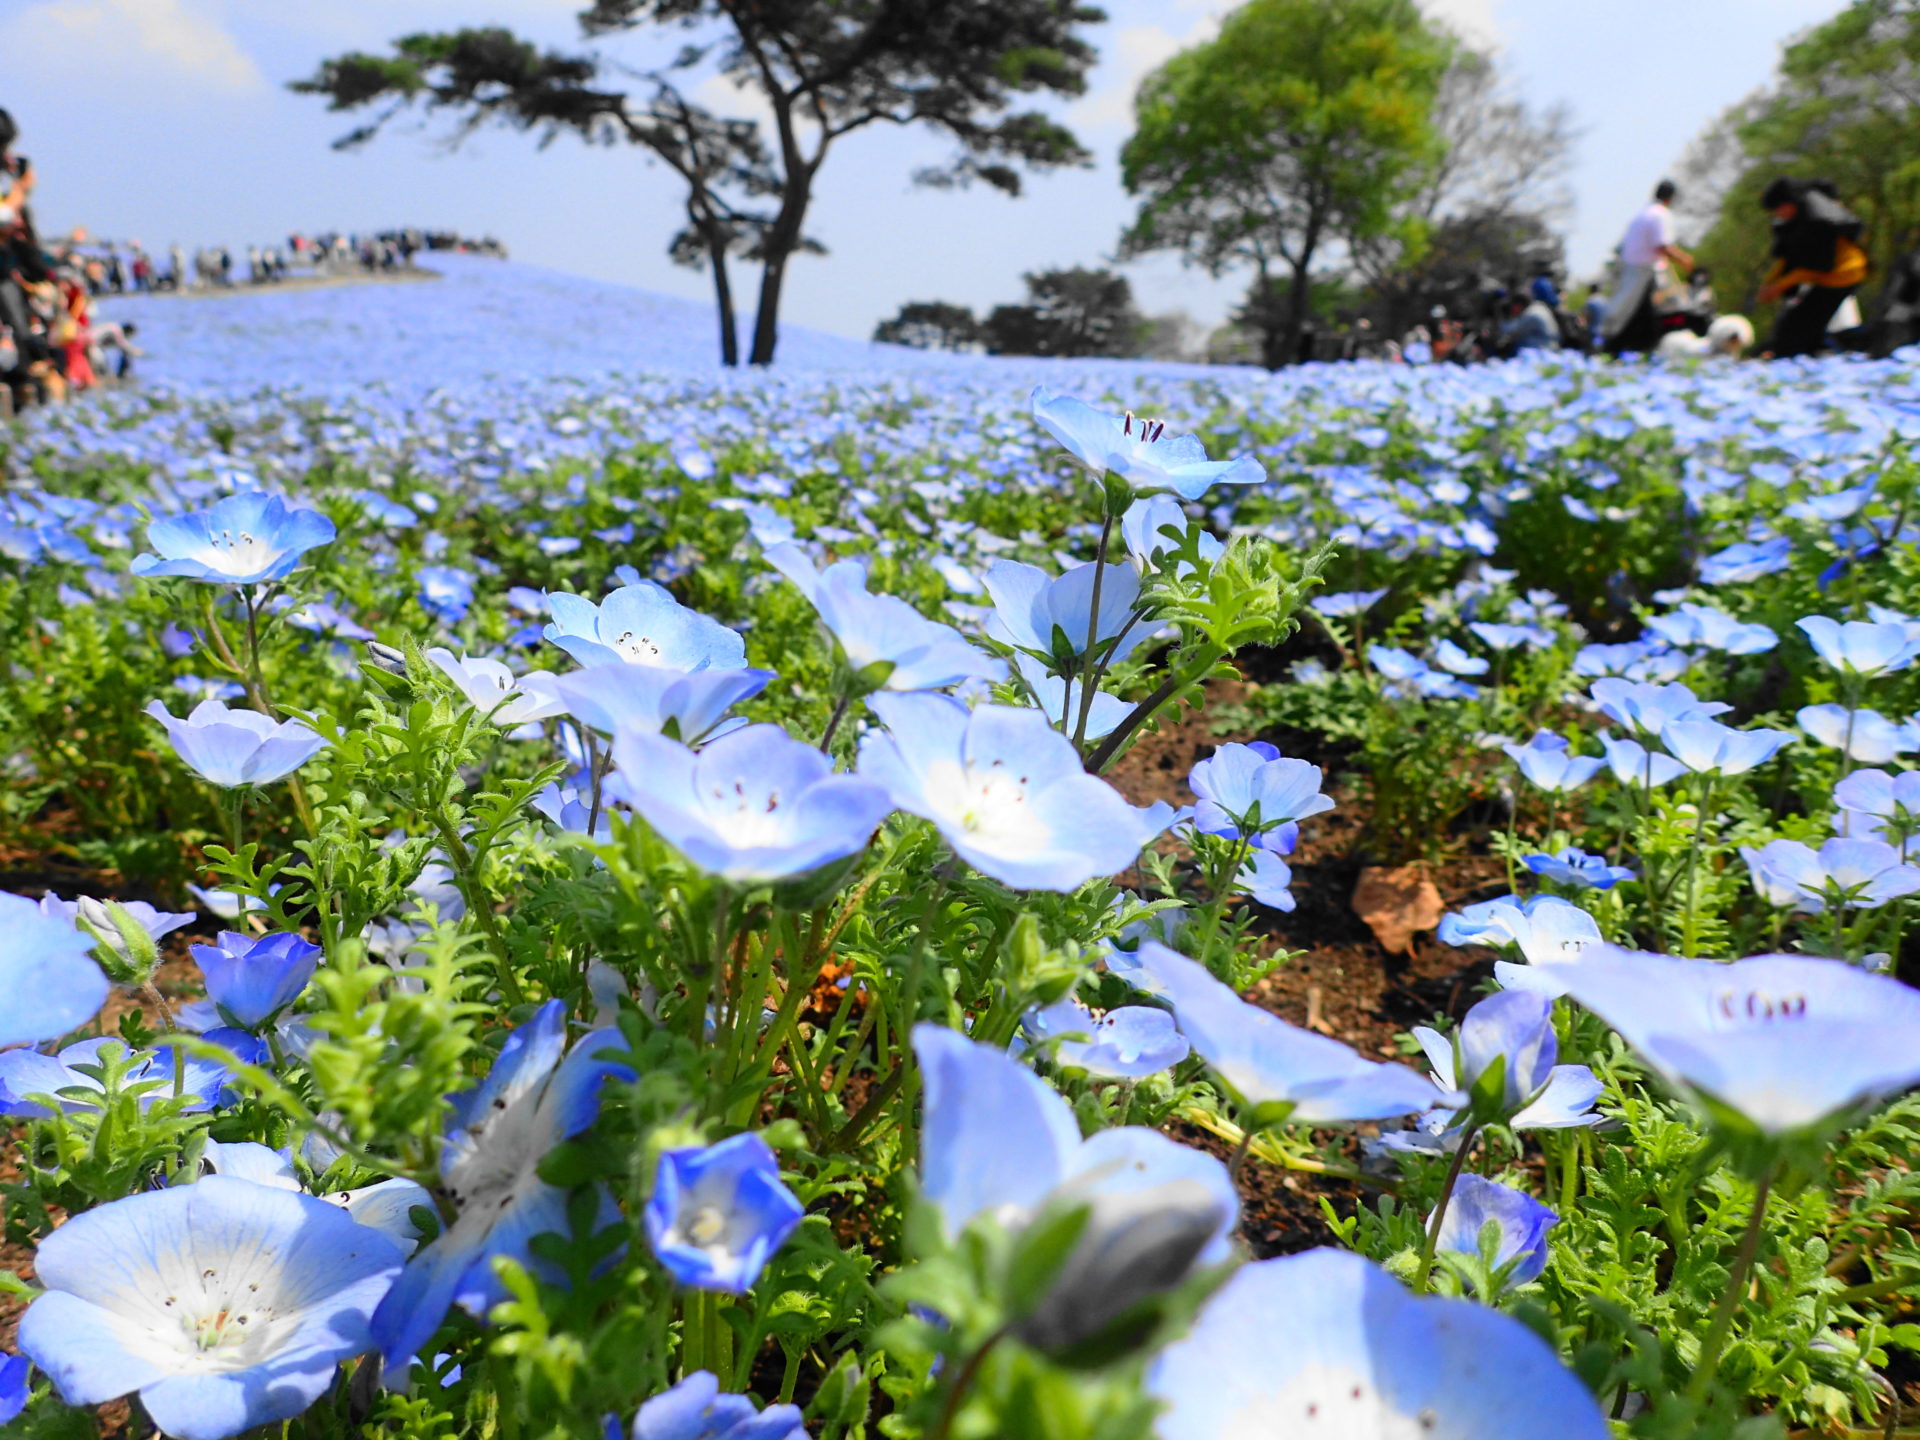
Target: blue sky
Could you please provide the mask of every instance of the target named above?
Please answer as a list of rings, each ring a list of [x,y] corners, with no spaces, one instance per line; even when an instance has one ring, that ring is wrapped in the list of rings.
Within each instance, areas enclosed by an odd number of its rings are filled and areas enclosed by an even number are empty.
[[[578,0],[5,0],[0,5],[1,104],[13,111],[42,178],[38,213],[48,233],[73,225],[154,245],[270,239],[291,229],[375,227],[409,223],[499,234],[521,260],[704,299],[705,276],[670,265],[663,252],[681,213],[676,185],[633,150],[591,150],[564,140],[542,154],[527,137],[486,133],[450,154],[427,132],[392,131],[366,150],[341,156],[327,148],[347,123],[283,87],[329,53],[380,45],[407,30],[500,22],[553,45],[572,43]],[[911,172],[950,153],[935,135],[885,130],[845,140],[824,168],[810,227],[831,254],[795,262],[785,314],[794,321],[860,337],[904,300],[943,298],[983,307],[1019,297],[1024,270],[1107,260],[1132,209],[1118,181],[1117,153],[1130,131],[1130,98],[1141,76],[1178,49],[1210,34],[1230,0],[1108,0],[1109,22],[1092,32],[1102,56],[1088,95],[1062,111],[1098,158],[1091,169],[1034,177],[1024,198],[914,189]],[[1842,0],[1426,0],[1431,10],[1496,49],[1524,95],[1540,105],[1566,101],[1580,130],[1569,250],[1577,275],[1598,267],[1636,205],[1707,119],[1768,78],[1784,38],[1843,9]],[[1127,266],[1143,308],[1218,322],[1246,284],[1243,276],[1214,281],[1163,256]],[[704,97],[719,108],[748,103],[715,81]],[[646,40],[620,42],[639,61]]]

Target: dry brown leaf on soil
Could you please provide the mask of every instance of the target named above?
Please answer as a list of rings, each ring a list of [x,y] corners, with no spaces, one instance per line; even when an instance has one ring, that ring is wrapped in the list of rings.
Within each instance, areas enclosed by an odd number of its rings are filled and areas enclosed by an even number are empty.
[[[1443,899],[1422,865],[1415,864],[1397,867],[1367,867],[1362,870],[1352,898],[1353,911],[1368,925],[1383,948],[1393,954],[1411,954],[1414,933],[1435,928],[1446,913]]]

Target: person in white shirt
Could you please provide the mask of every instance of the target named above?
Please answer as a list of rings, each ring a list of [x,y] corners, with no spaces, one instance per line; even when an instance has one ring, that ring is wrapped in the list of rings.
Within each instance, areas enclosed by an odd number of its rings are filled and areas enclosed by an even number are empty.
[[[1685,272],[1692,270],[1692,257],[1675,243],[1673,218],[1670,205],[1678,190],[1671,180],[1662,180],[1655,190],[1653,200],[1631,220],[1620,246],[1618,279],[1600,330],[1607,350],[1612,354],[1653,349],[1658,339],[1653,333],[1652,296],[1666,278],[1665,269],[1670,263]]]

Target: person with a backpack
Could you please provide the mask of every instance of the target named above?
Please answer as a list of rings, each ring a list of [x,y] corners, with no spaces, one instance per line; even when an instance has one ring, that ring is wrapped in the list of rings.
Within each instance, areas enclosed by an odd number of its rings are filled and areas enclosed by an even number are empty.
[[[1766,303],[1792,296],[1777,316],[1772,334],[1761,352],[1768,359],[1817,354],[1825,344],[1827,330],[1836,313],[1867,276],[1868,262],[1859,244],[1863,223],[1839,201],[1830,182],[1795,180],[1783,177],[1771,182],[1761,196],[1761,207],[1773,213],[1773,264],[1757,295]]]

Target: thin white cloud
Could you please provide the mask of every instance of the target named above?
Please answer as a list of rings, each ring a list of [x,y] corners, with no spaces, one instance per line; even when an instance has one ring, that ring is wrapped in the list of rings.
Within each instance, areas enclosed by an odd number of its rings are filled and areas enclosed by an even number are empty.
[[[1495,0],[1422,0],[1422,7],[1430,18],[1445,23],[1473,46],[1484,49],[1498,48],[1502,37],[1495,13]]]
[[[1070,119],[1078,128],[1093,131],[1124,128],[1132,124],[1134,99],[1145,78],[1174,55],[1214,36],[1221,17],[1233,8],[1237,0],[1180,0],[1180,9],[1202,13],[1179,35],[1158,24],[1127,25],[1102,39],[1100,61],[1088,94],[1071,108]]]
[[[267,88],[266,77],[206,4],[190,0],[43,0],[17,12],[0,30],[0,49],[7,54],[10,66],[56,67],[78,76],[135,75],[196,82],[217,92],[233,94],[255,93]]]

